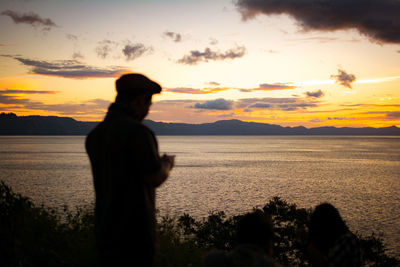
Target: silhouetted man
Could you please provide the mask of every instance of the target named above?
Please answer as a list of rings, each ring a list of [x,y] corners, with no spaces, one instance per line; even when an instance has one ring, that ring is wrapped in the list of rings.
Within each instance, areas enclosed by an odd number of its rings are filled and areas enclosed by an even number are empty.
[[[89,133],[86,140],[86,149],[90,159],[94,181],[96,199],[95,212],[95,229],[101,264],[105,266],[152,266],[155,253],[155,188],[162,184],[167,178],[174,164],[174,157],[165,155],[160,158],[157,141],[153,132],[142,123],[149,111],[153,95],[161,92],[161,86],[140,74],[127,74],[120,77],[116,82],[117,95],[115,102],[111,105],[105,118],[96,128]]]

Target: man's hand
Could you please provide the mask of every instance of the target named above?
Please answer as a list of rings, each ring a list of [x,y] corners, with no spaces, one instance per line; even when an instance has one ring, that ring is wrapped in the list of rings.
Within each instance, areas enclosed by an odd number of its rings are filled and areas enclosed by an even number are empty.
[[[173,155],[168,155],[164,154],[161,158],[162,162],[167,162],[169,165],[169,170],[170,170],[174,167],[175,161],[175,156]]]
[[[167,178],[168,178],[170,172],[174,166],[175,160],[175,156],[168,155],[164,154],[161,158],[161,169],[156,173],[148,177],[147,180],[150,183],[155,187],[157,187],[164,183]]]

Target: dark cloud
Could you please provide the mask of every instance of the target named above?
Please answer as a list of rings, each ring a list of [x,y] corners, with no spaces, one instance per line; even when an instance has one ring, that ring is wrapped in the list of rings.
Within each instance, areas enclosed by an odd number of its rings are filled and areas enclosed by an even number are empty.
[[[331,75],[331,78],[336,80],[336,83],[338,83],[343,86],[350,88],[352,88],[352,84],[356,79],[355,75],[346,73],[344,70],[340,69],[338,69],[338,74],[336,75]]]
[[[244,56],[246,52],[246,48],[243,46],[241,46],[228,50],[225,52],[214,51],[209,48],[205,48],[204,52],[202,52],[198,50],[192,50],[189,55],[185,55],[182,59],[178,60],[178,64],[179,63],[190,65],[195,65],[199,63],[200,62],[207,62],[210,60],[216,61],[220,60],[231,59],[239,58]]]
[[[147,52],[152,50],[151,48],[147,47],[142,44],[138,43],[134,44],[130,43],[126,45],[125,45],[122,51],[126,58],[126,60],[133,60],[141,56]]]
[[[174,42],[180,42],[182,41],[182,37],[181,34],[173,32],[168,31],[164,33],[164,36],[171,38]]]
[[[248,109],[256,108],[257,109],[269,109],[273,106],[271,104],[263,103],[256,103],[254,104],[249,106]]]
[[[308,97],[319,98],[324,96],[324,92],[321,90],[316,90],[318,91],[311,92],[307,92],[304,94]]]
[[[211,100],[200,103],[201,102],[195,103],[193,107],[197,109],[217,110],[232,110],[234,102],[230,100],[226,100],[222,98],[218,98],[220,99]]]
[[[79,79],[90,78],[107,78],[120,76],[123,73],[130,70],[120,67],[100,68],[93,67],[83,64],[75,60],[44,61],[34,60],[24,58],[20,57],[13,57],[17,60],[26,66],[30,67],[31,69],[30,73],[44,75],[61,77],[68,78],[75,78]]]
[[[298,23],[301,28],[305,31],[315,30],[320,31],[330,31],[350,29],[355,29],[372,40],[384,43],[400,43],[400,1],[396,0],[278,0],[266,0],[262,1],[258,0],[238,0],[236,4],[243,17],[244,20],[252,18],[259,14],[272,15],[286,14],[294,18]]]
[[[14,22],[14,23],[18,24],[22,23],[23,24],[28,24],[34,27],[43,27],[44,30],[50,30],[51,27],[57,27],[57,25],[50,19],[46,18],[42,18],[37,14],[32,12],[26,13],[22,13],[24,14],[14,11],[10,10],[6,10],[1,13],[1,15],[9,16]]]

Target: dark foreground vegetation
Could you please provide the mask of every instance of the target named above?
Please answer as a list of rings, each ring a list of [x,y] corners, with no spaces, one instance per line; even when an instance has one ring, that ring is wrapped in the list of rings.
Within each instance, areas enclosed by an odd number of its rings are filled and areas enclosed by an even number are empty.
[[[94,235],[93,212],[93,207],[80,207],[73,211],[66,208],[61,212],[54,209],[43,207],[35,207],[30,199],[15,193],[5,183],[0,181],[0,266],[97,266]],[[201,220],[197,220],[186,213],[176,218],[166,217],[161,218],[158,223],[159,241],[159,252],[157,258],[157,266],[202,266],[203,256],[213,249],[230,249],[235,246],[235,229],[237,223],[243,215],[239,215],[228,217],[222,212],[216,212]],[[300,251],[294,248],[295,231],[296,227],[305,224],[312,210],[301,209],[279,198],[272,198],[261,211],[269,213],[272,217],[275,228],[274,249],[276,259],[284,265],[301,266],[308,266],[307,260]],[[366,237],[359,236],[363,251],[365,266],[400,266],[400,260],[387,255],[381,238],[373,235]]]

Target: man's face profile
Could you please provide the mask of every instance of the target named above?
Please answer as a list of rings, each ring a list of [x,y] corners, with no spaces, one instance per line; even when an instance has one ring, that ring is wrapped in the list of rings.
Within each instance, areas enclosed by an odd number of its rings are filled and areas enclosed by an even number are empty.
[[[139,117],[140,120],[142,120],[148,115],[152,101],[152,95],[145,94],[141,94],[137,96],[134,101],[131,102],[131,106],[136,112]]]

